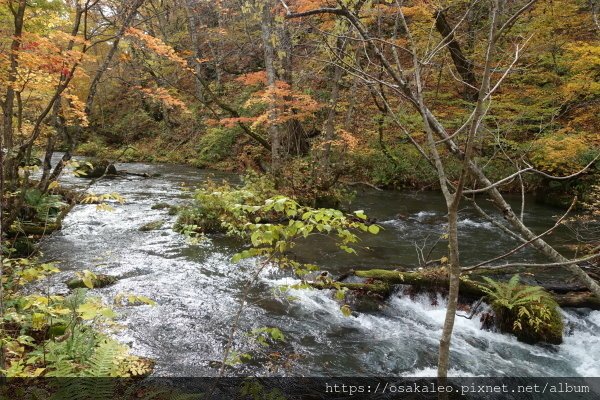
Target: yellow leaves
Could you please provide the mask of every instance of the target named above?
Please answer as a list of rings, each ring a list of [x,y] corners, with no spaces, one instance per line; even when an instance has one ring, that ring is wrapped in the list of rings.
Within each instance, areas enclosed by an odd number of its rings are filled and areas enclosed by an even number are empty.
[[[86,287],[92,290],[94,286],[93,282],[97,279],[97,275],[92,272],[88,270],[85,270],[81,272],[77,272],[76,274],[81,280]]]
[[[87,302],[79,306],[77,310],[83,320],[93,320],[97,318],[106,318],[111,319],[116,317],[116,313],[109,308],[105,307],[98,301],[94,301],[88,300]]]
[[[132,294],[133,293],[120,293],[115,296],[114,301],[115,306],[127,306],[146,305],[155,306],[157,302],[145,296]]]
[[[600,95],[600,45],[593,43],[577,42],[566,45],[566,57],[571,60],[570,65],[571,78],[563,88],[563,91],[568,99]]]
[[[115,202],[120,204],[124,204],[126,199],[117,193],[110,193],[99,195],[89,193],[79,202],[82,204],[97,204],[96,209],[100,211],[112,212],[114,209],[108,202]]]
[[[79,99],[79,97],[75,95],[66,92],[63,96],[67,102],[68,106],[64,109],[65,119],[68,125],[78,125],[86,128],[89,124],[86,112],[85,111],[85,103]]]
[[[586,140],[585,135],[559,135],[555,136],[547,136],[533,142],[534,148],[531,155],[531,159],[537,168],[550,173],[563,174],[569,174],[578,171],[582,166],[579,159],[590,147]]]

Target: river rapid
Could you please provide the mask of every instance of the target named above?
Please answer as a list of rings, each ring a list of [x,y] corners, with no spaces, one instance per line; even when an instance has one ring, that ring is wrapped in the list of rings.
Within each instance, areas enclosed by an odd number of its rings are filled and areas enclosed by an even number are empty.
[[[223,236],[210,237],[195,244],[171,229],[175,219],[164,210],[151,210],[152,205],[163,202],[175,205],[185,204],[189,188],[211,178],[236,179],[230,175],[174,165],[122,164],[116,168],[138,173],[161,174],[154,178],[126,177],[100,180],[89,189],[96,194],[117,192],[128,200],[124,205],[115,204],[113,213],[98,211],[94,205],[77,205],[64,221],[62,231],[56,232],[42,242],[41,249],[46,259],[59,259],[62,272],[52,278],[52,291],[67,292],[63,283],[77,271],[86,269],[120,277],[116,285],[91,291],[109,301],[118,293],[133,293],[150,297],[157,302],[156,306],[134,306],[119,308],[121,329],[115,335],[131,346],[136,354],[151,357],[157,361],[155,376],[216,376],[234,317],[255,264],[251,259],[235,265],[229,260],[240,248],[240,242]],[[411,297],[403,287],[378,307],[343,316],[339,305],[326,290],[280,290],[282,286],[298,282],[287,272],[268,267],[252,286],[235,335],[235,351],[256,354],[253,361],[226,369],[227,375],[330,376],[435,376],[437,349],[445,312],[444,298]],[[600,376],[600,311],[565,310],[566,336],[561,346],[533,346],[521,343],[512,336],[481,330],[479,319],[457,318],[451,356],[452,376]],[[360,190],[350,208],[363,210],[384,228],[378,236],[364,237],[357,256],[347,255],[321,239],[299,245],[296,251],[298,260],[314,262],[335,275],[356,267],[393,267],[418,264],[416,247],[424,246],[425,253],[443,232],[445,211],[439,193]],[[466,265],[496,256],[513,247],[515,242],[465,208],[460,216],[461,260]],[[536,204],[529,198],[524,220],[538,233],[551,225],[561,211]],[[246,332],[265,326],[279,328],[285,336],[285,343],[266,350],[256,344]],[[67,174],[61,183],[65,186],[83,188],[90,182]],[[567,230],[554,233],[551,241],[560,248],[572,240]],[[160,230],[140,232],[141,225],[160,219],[166,222]],[[524,251],[514,257],[536,261],[542,261],[534,252]],[[442,255],[446,243],[440,243],[431,253],[432,259]]]

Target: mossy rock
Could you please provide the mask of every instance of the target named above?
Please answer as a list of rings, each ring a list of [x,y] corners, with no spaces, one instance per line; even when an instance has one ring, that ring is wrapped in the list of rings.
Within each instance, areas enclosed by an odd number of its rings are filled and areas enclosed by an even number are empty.
[[[544,343],[558,345],[563,342],[564,323],[559,308],[555,306],[550,308],[550,319],[544,323],[536,330],[528,324],[523,324],[521,329],[514,329],[514,323],[518,318],[518,310],[504,310],[496,311],[496,323],[500,331],[506,333],[510,333],[516,336],[519,341],[530,344]]]
[[[108,161],[103,160],[90,161],[91,166],[87,163],[82,164],[74,171],[78,176],[83,178],[96,179],[101,177],[105,175],[112,176],[117,175],[118,171],[114,165]]]
[[[163,202],[155,204],[150,208],[153,210],[161,210],[170,208],[171,206],[170,204]]]
[[[168,215],[170,216],[174,216],[178,214],[181,208],[178,206],[170,206],[168,211]]]
[[[92,279],[92,283],[94,288],[102,288],[113,284],[117,282],[118,278],[110,275],[98,274],[95,279]],[[69,289],[86,288],[88,287],[85,284],[82,279],[78,278],[74,278],[65,283]]]
[[[193,230],[198,233],[210,234],[217,233],[223,233],[228,230],[224,227],[223,227],[220,220],[214,218],[202,217],[198,217],[191,219],[182,215],[181,214],[178,220],[175,225],[174,229],[178,232],[182,233],[187,230],[184,228],[187,226],[194,226],[197,228]]]
[[[139,231],[146,232],[160,229],[164,224],[164,220],[156,220],[158,221],[153,221],[148,223],[144,225],[139,228]]]

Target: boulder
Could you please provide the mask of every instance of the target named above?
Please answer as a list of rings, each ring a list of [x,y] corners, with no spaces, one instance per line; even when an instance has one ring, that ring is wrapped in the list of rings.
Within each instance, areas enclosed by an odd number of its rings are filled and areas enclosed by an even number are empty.
[[[105,175],[110,176],[114,176],[118,174],[116,167],[111,163],[106,160],[96,160],[88,163],[84,163],[76,168],[75,172],[79,177],[91,179],[96,179],[101,177]]]
[[[156,220],[158,221],[154,221],[147,223],[139,228],[139,231],[145,232],[159,229],[163,226],[164,222],[163,220]]]
[[[150,208],[153,210],[161,210],[170,208],[171,206],[170,204],[163,202],[155,204]]]
[[[92,280],[93,288],[100,288],[108,286],[117,282],[118,278],[110,275],[98,274],[95,279]],[[87,288],[87,287],[81,278],[74,278],[65,283],[69,289],[83,288]]]

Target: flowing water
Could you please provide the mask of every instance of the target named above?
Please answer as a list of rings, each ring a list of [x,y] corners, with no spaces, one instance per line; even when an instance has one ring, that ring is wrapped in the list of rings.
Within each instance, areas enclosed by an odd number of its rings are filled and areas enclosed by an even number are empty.
[[[63,230],[52,235],[43,242],[42,250],[48,259],[60,259],[62,272],[53,278],[53,290],[67,292],[63,282],[77,271],[86,270],[120,276],[116,285],[91,291],[109,300],[119,293],[133,293],[153,298],[158,305],[119,308],[122,328],[116,335],[138,354],[157,359],[156,376],[216,376],[238,306],[254,266],[252,259],[234,265],[229,260],[241,246],[234,239],[218,236],[193,244],[171,229],[175,217],[168,215],[166,210],[151,210],[155,203],[183,204],[190,193],[184,190],[211,177],[232,179],[232,176],[173,165],[122,164],[119,169],[161,175],[155,178],[125,177],[101,180],[90,188],[95,194],[117,192],[126,198],[127,204],[116,205],[114,213],[98,211],[94,205],[79,205],[65,218]],[[378,307],[344,317],[338,304],[327,291],[290,290],[281,294],[281,286],[297,282],[290,274],[271,268],[262,272],[257,282],[252,286],[235,335],[235,350],[260,354],[254,361],[226,370],[229,375],[350,376],[430,376],[435,375],[438,342],[445,312],[443,299],[411,298],[401,289]],[[532,346],[520,343],[512,336],[481,330],[478,319],[457,318],[452,348],[452,374],[462,376],[600,376],[600,311],[566,310],[567,334],[561,346]],[[368,190],[358,192],[351,208],[360,209],[378,220],[383,228],[379,235],[362,238],[358,256],[344,254],[322,239],[302,243],[296,250],[297,259],[314,262],[335,274],[357,267],[391,267],[418,264],[416,247],[423,247],[425,255],[443,232],[445,211],[438,193],[412,193]],[[514,242],[465,208],[460,216],[461,257],[465,265],[499,255],[514,246]],[[279,327],[286,337],[286,343],[266,352],[254,343],[246,332],[265,326]],[[534,204],[529,198],[524,220],[539,232],[551,225],[552,217],[561,211]],[[139,231],[140,226],[159,219],[166,221],[162,229],[148,232]],[[551,241],[559,247],[571,241],[568,231],[554,233]],[[66,175],[62,185],[83,188],[89,181]],[[541,260],[535,253],[524,251],[514,256],[520,259]],[[440,243],[431,253],[430,258],[440,257],[446,244]],[[280,357],[266,356],[275,351]]]

